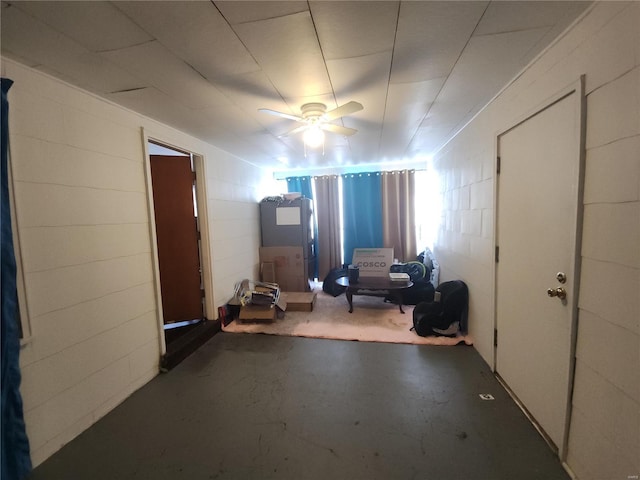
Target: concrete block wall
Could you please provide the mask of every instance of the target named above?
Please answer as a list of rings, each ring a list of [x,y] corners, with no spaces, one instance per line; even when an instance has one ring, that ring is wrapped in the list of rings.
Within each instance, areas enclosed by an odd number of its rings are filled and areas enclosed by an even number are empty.
[[[22,391],[33,462],[36,466],[124,400],[158,373],[161,343],[154,279],[142,128],[151,137],[202,155],[205,159],[211,261],[215,306],[225,303],[233,292],[234,282],[257,274],[259,235],[257,202],[269,192],[271,174],[194,138],[98,98],[13,61],[2,59],[2,75],[15,81],[9,93],[11,158],[19,247],[23,264],[27,320],[31,331],[21,350]]]
[[[579,479],[632,478],[640,472],[640,311],[640,36],[640,4],[636,2],[602,2],[596,4],[550,48],[533,63],[436,156],[434,164],[440,176],[445,210],[435,251],[440,261],[442,279],[462,278],[469,283],[471,295],[470,328],[478,350],[489,364],[493,365],[494,292],[493,223],[495,203],[493,197],[496,135],[584,74],[587,98],[586,153],[581,278],[576,365],[567,464]]]
[[[214,285],[214,293],[219,305],[226,303],[232,297],[234,285],[244,278],[259,279],[259,261],[257,255],[261,241],[259,214],[259,201],[266,196],[280,191],[276,185],[270,172],[267,176],[264,171],[253,167],[248,169],[246,163],[238,161],[229,155],[223,169],[220,161],[215,166],[207,164],[208,179],[207,185],[209,223],[213,226],[211,233],[211,248],[213,261]],[[240,278],[239,272],[244,272]]]
[[[600,52],[604,63],[591,78],[587,75],[587,126],[582,258],[582,282],[579,304],[580,311],[576,357],[576,375],[573,399],[568,462],[581,479],[634,476],[640,473],[640,337],[640,25],[640,4],[634,3],[613,17],[586,46]]]

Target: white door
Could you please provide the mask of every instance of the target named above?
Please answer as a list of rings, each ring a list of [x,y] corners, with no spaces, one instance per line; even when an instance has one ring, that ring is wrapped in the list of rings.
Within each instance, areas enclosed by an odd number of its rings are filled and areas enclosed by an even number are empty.
[[[576,305],[578,216],[581,202],[581,91],[575,90],[556,102],[549,105],[498,137],[499,170],[498,183],[496,291],[496,326],[497,330],[496,371],[558,449],[560,457],[564,459],[573,365]],[[561,272],[565,277],[564,284],[555,277]]]

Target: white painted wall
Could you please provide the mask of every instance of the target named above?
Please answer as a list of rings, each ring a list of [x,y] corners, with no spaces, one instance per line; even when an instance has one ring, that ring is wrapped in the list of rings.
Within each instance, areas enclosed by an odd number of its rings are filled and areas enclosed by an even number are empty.
[[[494,290],[493,236],[494,200],[494,175],[496,135],[548,98],[586,74],[587,122],[583,244],[575,386],[567,463],[579,479],[636,478],[640,470],[640,217],[640,2],[603,2],[595,5],[587,14],[491,103],[436,156],[434,163],[442,183],[444,210],[435,251],[441,265],[441,280],[463,278],[470,286],[470,329],[477,349],[489,364],[493,366]],[[528,252],[535,256],[544,252]]]
[[[2,58],[2,75],[16,81],[8,94],[10,109],[10,140],[19,240],[23,263],[28,314],[32,333],[21,351],[22,391],[33,462],[36,466],[116,406],[157,374],[160,355],[160,339],[157,320],[158,304],[154,295],[152,252],[144,168],[143,126],[147,135],[205,156],[215,306],[223,304],[232,296],[234,282],[257,275],[259,242],[258,201],[269,193],[270,174],[216,148],[166,126],[119,107],[14,62]]]
[[[33,335],[22,351],[23,385],[27,427],[36,466],[157,374],[159,348],[144,177],[141,125],[150,136],[206,156],[208,208],[211,229],[215,302],[219,305],[228,299],[237,280],[257,274],[258,199],[273,193],[266,173],[189,136],[111,104],[3,58],[2,75],[17,81],[9,92],[11,140],[20,240],[26,276],[27,303]],[[436,157],[434,164],[443,182],[443,218],[435,250],[441,265],[441,280],[460,278],[468,282],[471,294],[470,326],[477,348],[489,364],[493,364],[493,185],[496,133],[585,73],[588,97],[587,148],[582,280],[575,389],[568,462],[580,479],[623,478],[638,473],[640,407],[639,366],[640,218],[640,3],[605,2],[598,5],[491,104]]]

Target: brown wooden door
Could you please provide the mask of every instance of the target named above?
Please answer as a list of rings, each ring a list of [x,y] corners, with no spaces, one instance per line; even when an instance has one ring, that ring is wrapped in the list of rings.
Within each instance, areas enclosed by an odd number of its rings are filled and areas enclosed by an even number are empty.
[[[194,212],[194,197],[193,193],[194,177],[191,166],[191,159],[187,156],[150,155],[150,160],[155,216],[164,324],[203,318],[203,298],[202,294],[197,222]]]

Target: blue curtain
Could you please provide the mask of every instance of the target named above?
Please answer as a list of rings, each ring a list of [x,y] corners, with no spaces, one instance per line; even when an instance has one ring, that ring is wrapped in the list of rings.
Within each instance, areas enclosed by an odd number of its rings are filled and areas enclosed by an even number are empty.
[[[16,265],[14,253],[10,211],[8,183],[8,106],[7,93],[14,81],[2,77],[1,82],[1,193],[0,221],[1,225],[1,314],[1,406],[1,469],[0,478],[10,480],[21,480],[31,471],[29,444],[25,429],[22,400],[19,389],[21,378],[19,363],[20,337],[19,316],[16,283]]]
[[[313,199],[311,181],[312,183],[312,176],[305,176],[303,177],[287,177],[288,193],[297,192],[301,193],[304,197],[308,198]]]
[[[343,220],[344,226],[343,239],[343,248],[346,265],[351,263],[354,248],[378,248],[383,247],[382,202],[381,194],[382,186],[380,173],[363,173],[343,175]]]
[[[317,208],[313,196],[312,182],[313,180],[311,176],[305,176],[301,177],[286,177],[287,183],[288,193],[297,192],[301,193],[305,197],[314,200],[314,209]],[[317,226],[314,221],[314,242],[313,249],[315,257],[313,277],[318,278],[319,263],[318,260],[318,233]]]

